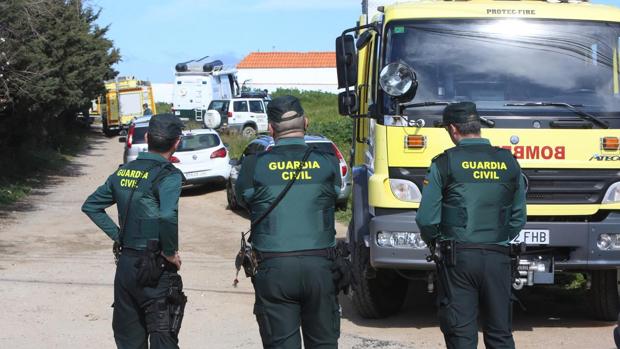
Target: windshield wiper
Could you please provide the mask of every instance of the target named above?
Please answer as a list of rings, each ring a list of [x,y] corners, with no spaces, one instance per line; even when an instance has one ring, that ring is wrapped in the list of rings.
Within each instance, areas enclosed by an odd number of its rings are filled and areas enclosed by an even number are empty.
[[[409,108],[417,108],[422,107],[433,106],[448,105],[452,103],[456,103],[458,102],[435,101],[427,101],[423,102],[415,102],[399,103],[400,111],[401,112]],[[487,117],[479,116],[481,122],[485,124],[490,127],[495,127],[495,121],[485,118]],[[440,127],[444,125],[439,124]]]
[[[586,112],[577,108],[583,106],[578,104],[573,105],[573,104],[558,102],[529,102],[527,103],[506,103],[505,106],[522,107],[562,107],[569,110],[573,112],[581,118],[585,120],[590,121],[600,126],[601,128],[608,129],[609,127],[608,123],[596,116]]]

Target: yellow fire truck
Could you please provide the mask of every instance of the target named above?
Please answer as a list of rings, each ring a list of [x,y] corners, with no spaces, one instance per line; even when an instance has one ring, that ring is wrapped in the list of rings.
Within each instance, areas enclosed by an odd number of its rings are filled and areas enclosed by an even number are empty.
[[[99,111],[102,118],[103,132],[108,136],[116,135],[123,129],[128,127],[133,119],[143,115],[143,104],[147,104],[154,115],[156,111],[151,83],[147,81],[138,80],[133,77],[121,77],[105,82],[106,94],[102,98],[98,99],[96,105],[93,109]],[[105,102],[105,106],[100,104]]]
[[[453,145],[439,122],[445,104],[457,101],[475,101],[483,119],[482,136],[490,139],[493,145],[510,149],[519,160],[527,180],[528,223],[515,241],[527,243],[528,247],[520,262],[514,288],[556,283],[558,273],[577,272],[586,276],[594,316],[600,319],[616,320],[620,309],[619,287],[620,247],[620,102],[619,72],[620,8],[575,1],[426,1],[386,3],[377,8],[364,1],[362,15],[356,27],[345,30],[336,41],[338,80],[340,113],[353,118],[353,215],[348,234],[354,268],[360,283],[352,292],[352,301],[361,316],[371,318],[384,317],[399,311],[412,280],[425,280],[429,289],[434,287],[434,266],[426,261],[427,247],[421,239],[415,219],[421,196],[422,182],[433,157]]]

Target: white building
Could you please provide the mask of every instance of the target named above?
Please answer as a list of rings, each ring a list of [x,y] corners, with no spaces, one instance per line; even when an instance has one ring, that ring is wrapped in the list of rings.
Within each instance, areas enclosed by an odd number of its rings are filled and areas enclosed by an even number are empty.
[[[252,52],[237,65],[238,72],[237,76],[239,84],[252,89],[267,90],[271,92],[279,88],[307,90],[316,90],[337,93],[337,78],[335,52]]]

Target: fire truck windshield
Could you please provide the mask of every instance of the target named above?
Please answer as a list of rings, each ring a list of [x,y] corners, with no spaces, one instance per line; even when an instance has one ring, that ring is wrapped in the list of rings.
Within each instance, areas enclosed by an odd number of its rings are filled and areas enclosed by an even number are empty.
[[[603,113],[620,113],[620,88],[618,78],[618,45],[620,37],[620,24],[616,23],[558,20],[501,19],[488,20],[474,19],[470,20],[445,20],[399,21],[389,23],[387,29],[383,65],[393,62],[404,62],[416,71],[419,84],[415,98],[411,101],[449,101],[470,100],[476,102],[480,108],[505,109],[516,109],[509,104],[543,101],[569,103],[573,105],[582,105],[581,109]],[[385,114],[395,113],[397,101],[384,93],[381,97]],[[441,113],[441,108],[424,108],[426,112]]]

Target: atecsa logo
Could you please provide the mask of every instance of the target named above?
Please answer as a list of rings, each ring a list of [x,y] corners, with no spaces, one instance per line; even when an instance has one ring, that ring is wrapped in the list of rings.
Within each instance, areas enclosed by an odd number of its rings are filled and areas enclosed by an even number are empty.
[[[591,161],[620,161],[620,155],[603,155],[595,154],[588,160]]]
[[[502,146],[502,148],[506,149],[512,152],[516,159],[541,159],[548,160],[552,159],[559,160],[564,160],[566,156],[566,151],[565,146],[554,146],[556,147],[548,146]]]

